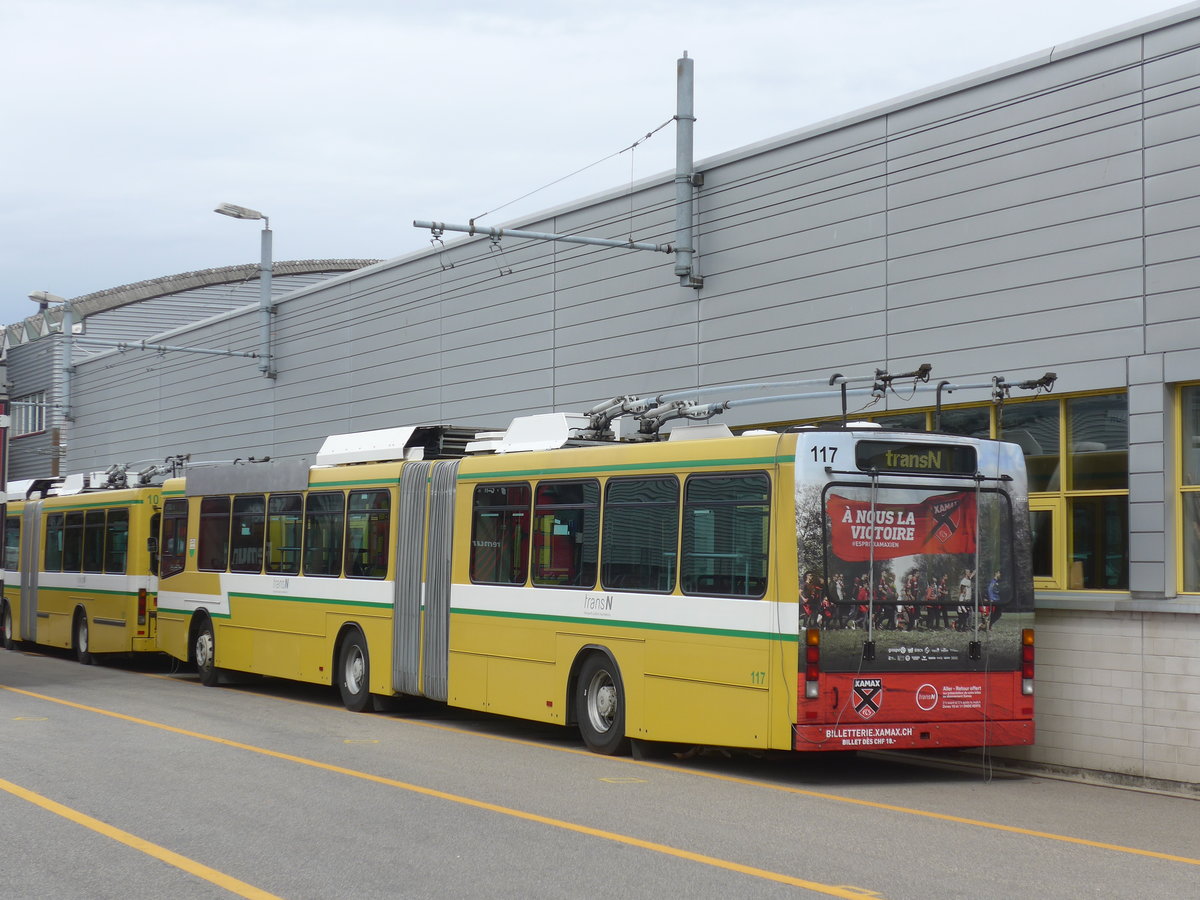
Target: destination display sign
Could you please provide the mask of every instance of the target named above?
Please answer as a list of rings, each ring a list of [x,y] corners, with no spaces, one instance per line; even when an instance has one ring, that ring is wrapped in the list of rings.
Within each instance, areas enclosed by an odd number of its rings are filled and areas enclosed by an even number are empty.
[[[941,444],[865,440],[857,443],[855,449],[856,466],[861,470],[868,471],[872,470],[893,472],[974,475],[977,470],[976,450],[973,446]]]

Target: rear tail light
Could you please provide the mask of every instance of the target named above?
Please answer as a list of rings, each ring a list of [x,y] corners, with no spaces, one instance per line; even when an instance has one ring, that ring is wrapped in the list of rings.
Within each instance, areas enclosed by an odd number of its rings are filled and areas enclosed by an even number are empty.
[[[820,632],[818,628],[808,628],[805,633],[804,661],[805,683],[805,699],[818,699],[819,693]]]
[[[137,623],[140,626],[145,626],[147,619],[147,592],[145,588],[140,588],[138,592]]]
[[[1034,692],[1033,686],[1034,672],[1034,629],[1022,629],[1021,660],[1022,694],[1031,696]]]

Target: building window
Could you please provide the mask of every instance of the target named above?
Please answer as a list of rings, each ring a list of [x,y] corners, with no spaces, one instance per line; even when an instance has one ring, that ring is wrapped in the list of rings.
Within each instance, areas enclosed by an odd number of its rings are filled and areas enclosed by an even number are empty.
[[[1181,418],[1179,431],[1181,520],[1182,544],[1180,556],[1182,569],[1181,587],[1184,592],[1200,593],[1200,384],[1182,387],[1180,398]]]
[[[1124,391],[1059,398],[1012,399],[1001,407],[988,403],[942,408],[939,431],[982,437],[992,436],[1018,444],[1024,453],[1028,473],[1032,531],[1035,542],[1035,586],[1041,590],[1129,590],[1128,435],[1128,403]],[[1182,395],[1183,474],[1182,486],[1184,531],[1190,542],[1182,550],[1184,590],[1200,592],[1200,384],[1185,388]],[[894,411],[869,417],[887,427],[921,427],[921,411],[898,413]]]
[[[40,391],[16,398],[11,402],[12,412],[13,436],[19,436],[38,433],[45,431],[46,391]]]

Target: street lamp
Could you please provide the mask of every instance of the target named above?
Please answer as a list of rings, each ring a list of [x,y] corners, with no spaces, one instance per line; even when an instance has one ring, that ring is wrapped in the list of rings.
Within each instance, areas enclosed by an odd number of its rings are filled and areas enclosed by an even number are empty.
[[[213,212],[238,219],[261,220],[265,223],[261,235],[260,288],[260,335],[259,370],[266,377],[275,378],[276,374],[272,366],[271,343],[271,320],[273,309],[271,290],[272,260],[272,234],[269,223],[269,217],[256,210],[228,203],[220,203]]]
[[[39,304],[39,311],[45,312],[51,303],[60,304],[66,304],[67,300],[64,298],[46,291],[33,291],[27,296],[30,300]]]

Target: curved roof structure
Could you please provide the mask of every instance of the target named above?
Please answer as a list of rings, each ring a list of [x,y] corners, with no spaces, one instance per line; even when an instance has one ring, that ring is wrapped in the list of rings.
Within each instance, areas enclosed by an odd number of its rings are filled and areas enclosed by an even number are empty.
[[[70,299],[76,323],[90,319],[86,331],[95,336],[135,339],[142,338],[258,302],[259,296],[259,265],[252,263],[182,273],[119,286]],[[380,262],[372,259],[316,259],[308,260],[277,261],[272,264],[272,294],[277,297],[341,273],[352,271]],[[62,331],[63,306],[52,306],[20,322],[4,327],[0,342],[0,355],[6,354],[9,348]]]

